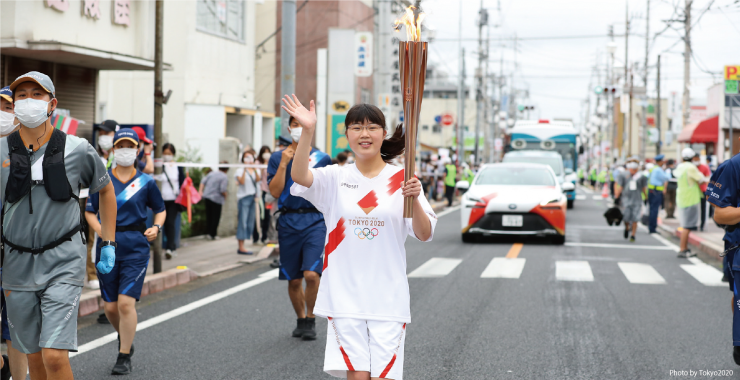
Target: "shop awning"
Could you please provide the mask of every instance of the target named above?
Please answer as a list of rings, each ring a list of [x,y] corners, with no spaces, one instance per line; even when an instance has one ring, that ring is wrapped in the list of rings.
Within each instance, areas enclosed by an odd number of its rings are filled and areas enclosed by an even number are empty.
[[[687,143],[706,143],[710,142],[715,143],[718,141],[718,136],[719,116],[714,116],[698,123],[687,125],[681,132],[678,138],[678,142]]]
[[[14,56],[64,64],[101,70],[154,70],[154,60],[90,48],[56,41],[24,41],[16,39],[1,39],[0,48],[4,55]],[[172,65],[163,62],[163,70],[172,70]]]

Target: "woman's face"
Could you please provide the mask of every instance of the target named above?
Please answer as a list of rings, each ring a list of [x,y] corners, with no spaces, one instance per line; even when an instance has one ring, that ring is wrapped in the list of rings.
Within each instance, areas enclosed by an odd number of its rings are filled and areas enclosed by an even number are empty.
[[[371,159],[380,153],[380,150],[386,134],[385,130],[381,125],[370,122],[366,120],[364,123],[357,123],[347,126],[346,135],[351,149],[356,157],[360,159]]]
[[[162,155],[169,155],[174,156],[174,153],[168,148],[163,150]]]

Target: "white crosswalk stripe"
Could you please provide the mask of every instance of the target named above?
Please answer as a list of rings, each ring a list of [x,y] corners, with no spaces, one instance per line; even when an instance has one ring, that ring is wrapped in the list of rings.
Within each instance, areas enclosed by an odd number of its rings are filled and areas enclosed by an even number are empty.
[[[556,261],[556,279],[559,281],[583,281],[588,282],[595,281],[589,263],[586,261],[580,261],[574,260],[572,261]]]
[[[664,279],[651,265],[639,263],[623,262],[619,262],[618,265],[621,270],[630,283],[637,284],[664,284],[666,283]]]
[[[578,194],[577,196],[576,194],[576,200],[585,200],[587,199],[586,195],[582,195]]]
[[[687,259],[693,264],[682,264],[681,268],[702,284],[708,286],[729,286],[722,282],[723,273],[719,270],[709,265],[694,257]]]
[[[407,276],[410,278],[425,278],[444,277],[454,270],[462,261],[462,259],[442,258],[431,258]]]
[[[516,279],[520,278],[522,272],[526,262],[526,259],[522,258],[515,258],[495,257],[489,264],[480,276],[482,278],[507,278]]]

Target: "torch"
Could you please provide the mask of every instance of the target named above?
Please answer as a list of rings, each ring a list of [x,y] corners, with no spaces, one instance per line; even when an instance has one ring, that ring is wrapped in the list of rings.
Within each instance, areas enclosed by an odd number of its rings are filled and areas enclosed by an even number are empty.
[[[419,116],[424,89],[428,47],[428,42],[421,42],[421,23],[424,17],[424,13],[415,14],[416,8],[412,6],[407,9],[402,19],[396,21],[396,29],[405,24],[408,40],[399,42],[399,65],[402,89],[404,117],[403,124],[405,135],[405,156],[404,179],[407,183],[415,174],[416,145]],[[405,197],[404,202],[403,218],[413,218],[413,197]]]

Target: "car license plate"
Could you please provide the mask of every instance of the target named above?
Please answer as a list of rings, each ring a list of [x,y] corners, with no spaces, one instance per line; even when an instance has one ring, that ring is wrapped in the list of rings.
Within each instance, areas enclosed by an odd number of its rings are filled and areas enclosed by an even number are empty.
[[[521,215],[503,215],[502,222],[502,226],[505,227],[522,227],[523,223],[523,216]]]

